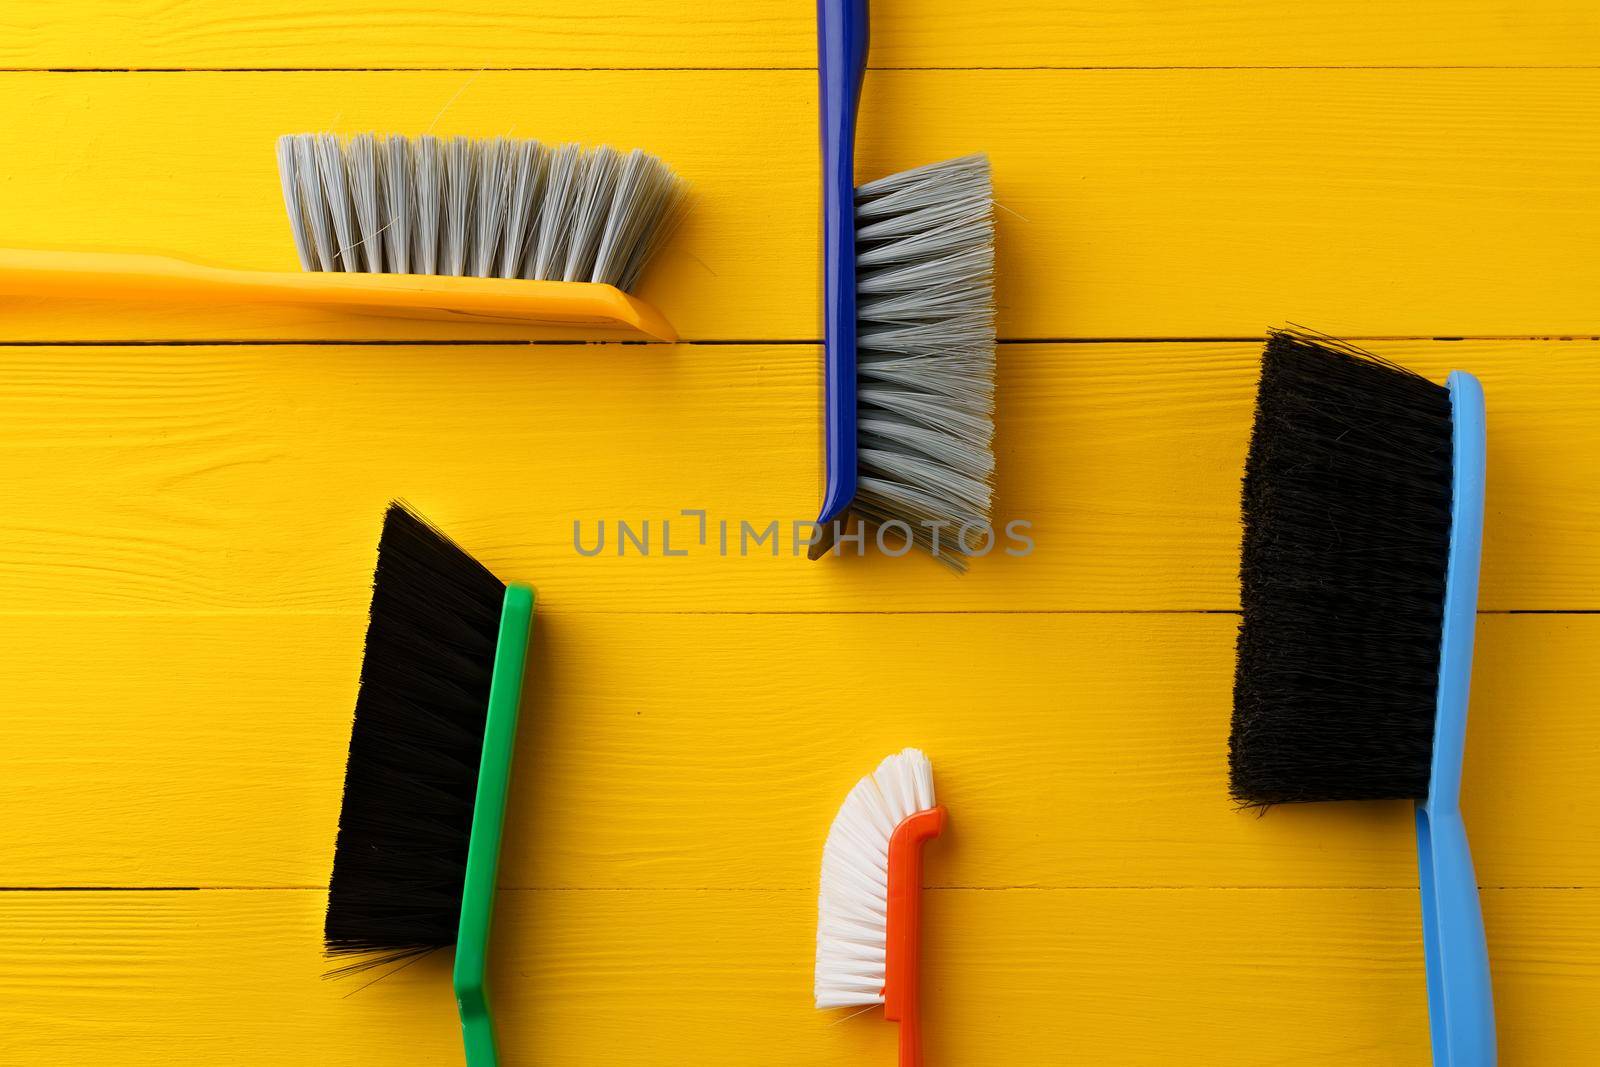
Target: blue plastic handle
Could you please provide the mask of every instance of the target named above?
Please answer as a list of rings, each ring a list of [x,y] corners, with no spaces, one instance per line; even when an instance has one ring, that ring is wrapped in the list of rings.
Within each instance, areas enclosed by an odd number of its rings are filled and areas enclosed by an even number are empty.
[[[1486,472],[1486,433],[1484,396],[1479,382],[1467,372],[1453,371],[1449,377],[1454,439],[1452,519],[1429,796],[1415,809],[1432,1049],[1434,1067],[1492,1067],[1498,1061],[1489,960],[1476,879],[1459,804],[1476,615]]]
[[[857,490],[856,273],[853,158],[858,105],[868,55],[869,17],[867,0],[818,0],[819,79],[820,87],[824,273],[825,403],[824,417],[826,486],[818,523],[827,524],[845,512]]]

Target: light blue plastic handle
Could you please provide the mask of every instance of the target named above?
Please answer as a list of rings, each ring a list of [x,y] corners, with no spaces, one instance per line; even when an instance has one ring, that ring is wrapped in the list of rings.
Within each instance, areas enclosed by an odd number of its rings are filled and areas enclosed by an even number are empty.
[[[818,0],[819,81],[821,117],[825,360],[824,371],[825,410],[824,417],[826,484],[818,524],[830,523],[848,508],[857,491],[856,270],[853,158],[858,104],[868,56],[869,16],[867,0]]]
[[[1486,430],[1483,392],[1477,380],[1467,372],[1451,371],[1448,381],[1452,405],[1454,451],[1452,517],[1435,730],[1429,796],[1415,809],[1432,1050],[1434,1067],[1492,1067],[1498,1061],[1490,969],[1477,883],[1459,805],[1476,615],[1486,470]]]

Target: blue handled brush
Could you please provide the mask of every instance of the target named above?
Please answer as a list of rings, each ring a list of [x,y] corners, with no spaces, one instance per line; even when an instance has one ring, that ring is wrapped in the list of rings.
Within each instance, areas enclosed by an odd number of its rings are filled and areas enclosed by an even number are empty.
[[[990,530],[993,480],[994,330],[994,234],[991,179],[987,157],[975,154],[902,172],[856,188],[853,159],[858,103],[867,61],[869,25],[867,0],[818,0],[823,186],[826,483],[812,559],[828,552],[848,511],[880,528],[899,523],[902,535],[959,568],[968,554],[972,536]]]
[[[1477,595],[1485,478],[1485,415],[1482,388],[1468,372],[1452,371],[1444,387],[1369,354],[1325,338],[1280,331],[1266,345],[1243,490],[1242,608],[1230,753],[1231,793],[1246,804],[1389,798],[1414,798],[1433,1059],[1436,1067],[1492,1067],[1497,1057],[1489,962],[1474,872],[1459,806]]]

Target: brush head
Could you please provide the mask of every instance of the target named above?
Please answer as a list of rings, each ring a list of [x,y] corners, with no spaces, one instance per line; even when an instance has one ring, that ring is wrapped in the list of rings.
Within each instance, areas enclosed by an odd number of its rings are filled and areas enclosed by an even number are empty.
[[[325,945],[329,955],[352,957],[351,969],[403,959],[456,943],[464,876],[505,585],[466,552],[398,502],[388,508],[380,542],[325,922]]]
[[[573,143],[550,148],[535,141],[501,137],[483,139],[358,135],[346,140],[326,133],[283,136],[276,145],[280,180],[295,244],[304,270],[462,276],[607,283],[628,292],[680,212],[686,187],[660,159],[636,149],[626,154],[610,147],[584,149]]]
[[[976,531],[990,526],[994,472],[995,319],[993,194],[989,162],[985,155],[972,155],[913,169],[860,186],[856,192],[858,490],[852,508],[873,523],[901,520],[925,549],[934,547],[929,524],[948,523],[940,538],[940,553],[968,554],[957,538],[963,526]]]
[[[814,992],[818,1009],[883,1003],[887,971],[889,844],[896,827],[911,815],[935,807],[931,761],[919,750],[909,748],[884,760],[873,774],[860,780],[848,795],[832,825],[824,847],[819,896],[819,917]]]
[[[1447,389],[1379,358],[1328,339],[1283,332],[1272,335],[1266,347],[1243,487],[1242,609],[1230,751],[1231,791],[1243,803],[1259,805],[1304,801],[1426,797],[1429,787],[1451,527],[1453,415]]]

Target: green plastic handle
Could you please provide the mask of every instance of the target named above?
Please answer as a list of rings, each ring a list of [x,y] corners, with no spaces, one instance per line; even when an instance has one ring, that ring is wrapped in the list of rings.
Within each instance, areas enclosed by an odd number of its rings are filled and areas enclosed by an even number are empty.
[[[529,644],[534,602],[533,591],[526,585],[507,585],[493,668],[466,869],[453,976],[468,1067],[497,1067],[499,1061],[486,981],[487,953],[520,699]]]

